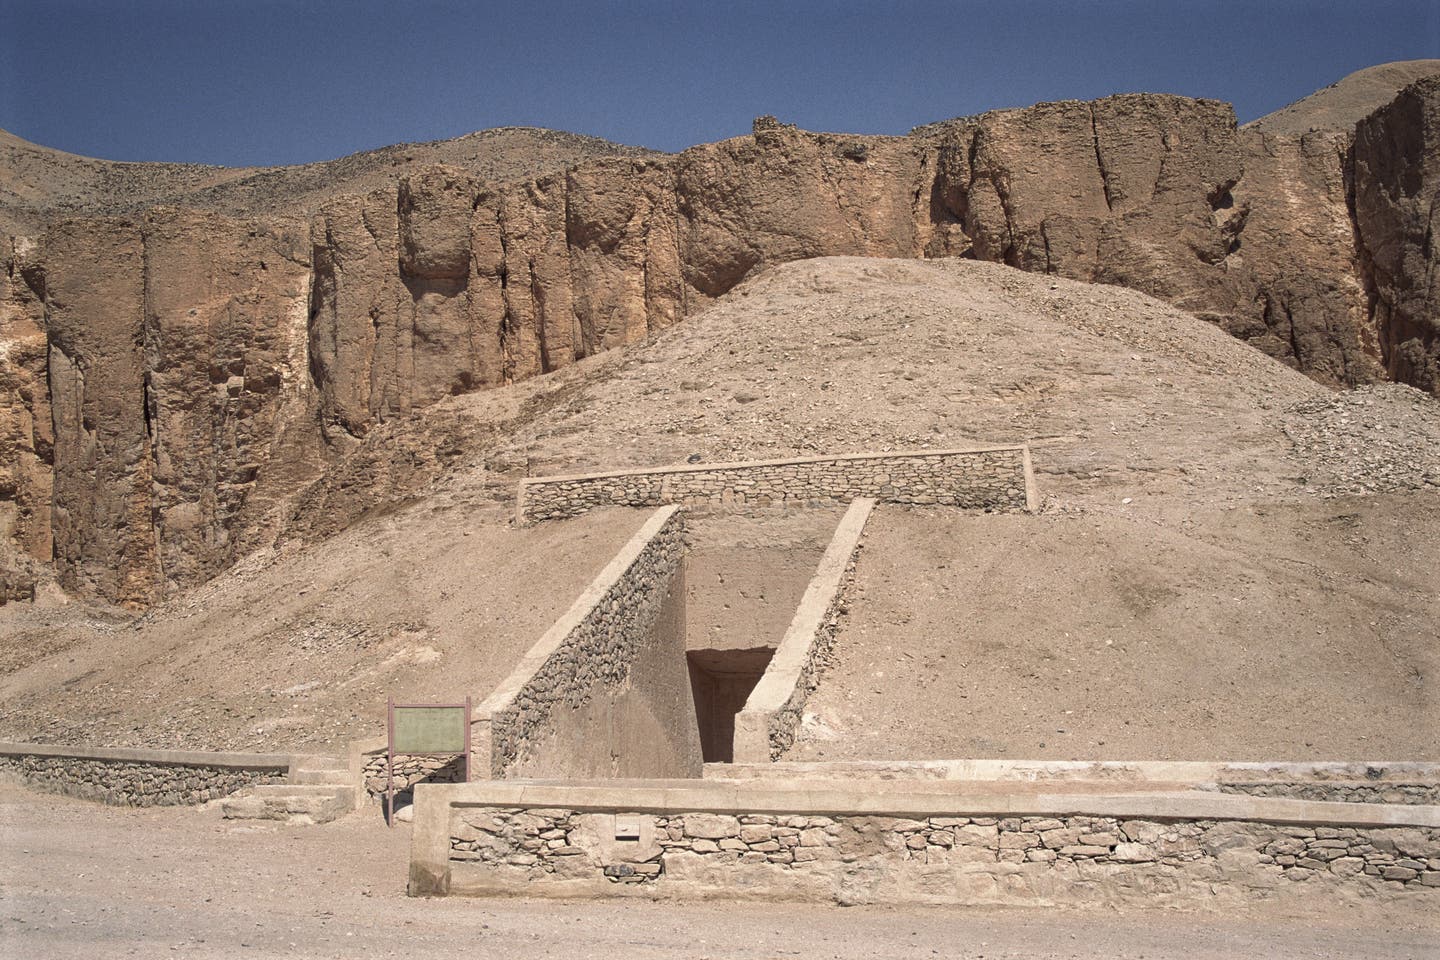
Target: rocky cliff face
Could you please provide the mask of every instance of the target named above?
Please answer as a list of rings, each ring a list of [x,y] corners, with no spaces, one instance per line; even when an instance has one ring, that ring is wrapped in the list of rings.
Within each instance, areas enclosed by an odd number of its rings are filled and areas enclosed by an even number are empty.
[[[457,166],[425,166],[380,190],[325,199],[308,222],[287,216],[236,218],[193,209],[156,208],[135,219],[93,218],[60,222],[38,237],[7,242],[0,311],[0,523],[6,525],[0,596],[24,596],[51,565],[67,589],[136,605],[211,575],[266,538],[283,509],[335,454],[359,444],[375,425],[415,412],[445,396],[530,378],[668,327],[766,266],[813,256],[975,257],[1029,270],[1137,288],[1204,317],[1324,382],[1343,386],[1389,375],[1435,389],[1435,283],[1430,241],[1437,177],[1434,144],[1440,89],[1422,82],[1348,134],[1320,131],[1299,137],[1238,130],[1228,105],[1150,94],[1051,104],[925,127],[902,139],[806,133],[762,117],[751,135],[665,157],[603,157],[520,182],[489,182]]]
[[[1390,377],[1433,392],[1440,392],[1440,248],[1436,248],[1440,227],[1440,76],[1432,76],[1405,89],[1395,100],[1359,123],[1354,148],[1355,182],[1355,217],[1381,354]]]

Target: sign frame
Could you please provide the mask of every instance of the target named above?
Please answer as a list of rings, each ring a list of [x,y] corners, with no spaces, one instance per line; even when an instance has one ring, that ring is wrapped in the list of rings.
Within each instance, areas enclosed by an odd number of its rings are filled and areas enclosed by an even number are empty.
[[[388,826],[394,827],[394,761],[397,754],[395,738],[396,728],[396,710],[427,709],[463,710],[463,753],[457,754],[452,751],[405,751],[402,756],[443,757],[461,756],[463,760],[464,782],[469,783],[471,778],[472,725],[472,701],[468,695],[462,703],[397,703],[392,696],[387,699],[387,752],[386,821]]]

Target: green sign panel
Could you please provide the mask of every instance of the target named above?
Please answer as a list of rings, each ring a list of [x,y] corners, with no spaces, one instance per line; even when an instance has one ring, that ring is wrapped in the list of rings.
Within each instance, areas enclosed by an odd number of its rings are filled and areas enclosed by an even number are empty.
[[[451,753],[460,754],[466,751],[466,710],[464,706],[397,706],[393,707],[393,751],[397,754]]]

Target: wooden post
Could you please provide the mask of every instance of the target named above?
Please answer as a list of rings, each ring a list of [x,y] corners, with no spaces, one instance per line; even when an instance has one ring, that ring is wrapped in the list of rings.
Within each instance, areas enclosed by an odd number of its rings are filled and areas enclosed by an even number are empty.
[[[393,827],[393,799],[394,795],[393,784],[394,750],[394,699],[391,695],[387,700],[387,761],[386,818],[387,826]]]

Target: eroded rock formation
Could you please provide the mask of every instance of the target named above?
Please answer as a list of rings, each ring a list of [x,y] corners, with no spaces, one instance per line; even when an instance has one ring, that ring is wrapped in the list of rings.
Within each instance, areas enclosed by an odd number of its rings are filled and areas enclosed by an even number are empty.
[[[0,304],[0,524],[0,597],[24,596],[49,566],[67,589],[135,605],[212,575],[265,538],[277,514],[335,453],[357,445],[377,424],[413,413],[445,396],[537,376],[671,325],[768,265],[814,256],[973,257],[1072,278],[1134,287],[1194,312],[1328,384],[1358,384],[1388,375],[1435,390],[1437,286],[1433,250],[1440,80],[1419,82],[1361,124],[1357,135],[1319,130],[1299,137],[1239,130],[1225,103],[1140,94],[1037,106],[923,127],[907,137],[854,137],[804,132],[761,117],[751,135],[664,156],[604,156],[520,182],[491,182],[457,166],[429,165],[371,193],[326,198],[307,224],[301,214],[236,218],[193,209],[156,208],[135,219],[83,218],[57,223],[37,238],[7,241]]]
[[[1381,342],[1381,353],[1391,378],[1434,392],[1440,391],[1440,208],[1440,75],[1416,82],[1357,126],[1354,150],[1355,178],[1355,216],[1373,302],[1374,325]]]

